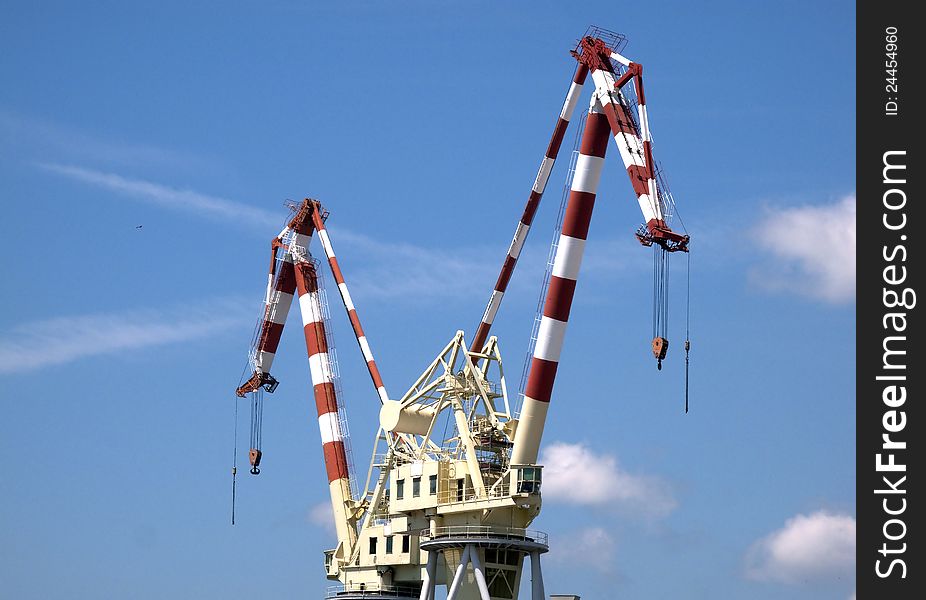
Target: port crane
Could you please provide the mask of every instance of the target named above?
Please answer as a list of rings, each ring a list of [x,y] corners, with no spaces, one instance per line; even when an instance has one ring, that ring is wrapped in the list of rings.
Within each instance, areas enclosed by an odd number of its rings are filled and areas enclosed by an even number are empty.
[[[279,384],[270,371],[293,299],[300,309],[337,538],[336,546],[324,552],[326,576],[340,584],[330,589],[327,597],[343,600],[434,600],[436,585],[447,585],[448,600],[512,600],[518,597],[525,558],[531,563],[531,600],[546,599],[540,557],[549,547],[546,534],[529,528],[541,509],[542,468],[538,456],[607,147],[614,139],[644,219],[635,237],[656,252],[655,294],[653,354],[661,366],[668,347],[665,331],[665,294],[659,288],[669,253],[688,252],[689,236],[670,227],[675,202],[654,159],[643,85],[643,66],[622,55],[626,41],[623,35],[592,27],[571,51],[577,65],[551,138],[483,316],[471,342],[467,344],[463,330],[457,331],[401,397],[387,393],[326,228],[327,212],[314,198],[293,206],[293,215],[271,243],[271,258],[263,309],[251,346],[250,373],[237,387],[237,396],[252,398],[251,473],[260,472],[260,418],[264,393],[272,393]],[[490,331],[545,190],[569,124],[590,74],[593,90],[577,150],[573,154],[556,237],[518,403],[510,397],[498,339]],[[312,237],[316,237],[332,274],[379,403],[379,426],[365,478],[353,467],[337,368],[330,351],[332,341],[320,262],[308,251]]]

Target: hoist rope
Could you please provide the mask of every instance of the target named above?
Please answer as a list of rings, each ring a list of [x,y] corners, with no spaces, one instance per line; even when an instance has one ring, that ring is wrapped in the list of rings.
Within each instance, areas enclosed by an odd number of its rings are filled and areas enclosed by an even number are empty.
[[[667,338],[668,322],[668,253],[662,246],[654,245],[654,253],[653,258],[654,268],[653,291],[653,337]]]
[[[668,330],[669,300],[669,264],[668,260],[669,254],[664,248],[661,248],[662,267],[663,275],[663,294],[662,311],[663,309],[662,321],[664,337],[667,337]]]
[[[234,401],[234,428],[233,457],[232,480],[231,522],[231,524],[235,526],[236,489],[237,462],[238,454],[237,447],[238,435],[238,398],[236,394]]]
[[[250,448],[253,450],[261,451],[262,437],[263,398],[263,388],[259,388],[251,393],[251,416],[250,439]],[[257,475],[260,471],[255,464],[251,470],[251,473]]]
[[[657,257],[658,247],[654,247],[653,252],[653,273],[652,306],[652,337],[657,337],[658,308],[658,278],[657,274],[658,270],[657,263]]]
[[[690,258],[691,254],[689,250],[687,258],[687,278],[686,301],[686,330],[685,353],[685,412],[687,415],[689,408],[689,362],[690,340]]]

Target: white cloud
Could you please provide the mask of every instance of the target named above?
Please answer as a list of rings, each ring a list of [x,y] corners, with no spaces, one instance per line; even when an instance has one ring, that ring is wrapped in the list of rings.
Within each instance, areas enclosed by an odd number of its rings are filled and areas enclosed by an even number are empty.
[[[629,473],[621,468],[615,456],[595,453],[584,445],[555,442],[544,448],[540,461],[544,465],[542,492],[546,500],[585,505],[604,505],[621,508],[650,516],[664,516],[676,508],[677,503],[667,482],[657,477]]]
[[[312,524],[332,532],[335,531],[333,510],[330,502],[321,502],[308,508],[307,518],[308,522]]]
[[[555,563],[566,564],[579,564],[584,568],[592,568],[604,573],[613,572],[615,564],[615,552],[616,542],[612,535],[602,527],[592,527],[562,534],[556,536],[556,543],[551,547],[550,560]]]
[[[223,219],[252,226],[269,227],[275,235],[283,225],[285,215],[278,214],[241,203],[189,190],[176,188],[148,181],[71,165],[52,163],[39,163],[39,167],[62,176],[144,201],[166,209],[197,213],[204,216]]]
[[[856,535],[856,519],[849,515],[819,511],[808,515],[800,514],[787,520],[784,527],[755,542],[748,551],[746,557],[746,576],[753,580],[787,583],[800,583],[825,581],[840,577],[850,578],[855,567]]]
[[[756,239],[760,247],[770,253],[774,260],[755,269],[751,274],[754,281],[767,289],[788,291],[835,303],[849,302],[854,299],[856,287],[856,199],[853,194],[831,204],[778,209],[770,209],[755,230]]]
[[[254,316],[239,301],[225,299],[168,310],[155,309],[124,311],[116,313],[64,316],[20,324],[0,336],[0,375],[35,370],[43,367],[68,363],[85,358],[199,339],[244,326]]]

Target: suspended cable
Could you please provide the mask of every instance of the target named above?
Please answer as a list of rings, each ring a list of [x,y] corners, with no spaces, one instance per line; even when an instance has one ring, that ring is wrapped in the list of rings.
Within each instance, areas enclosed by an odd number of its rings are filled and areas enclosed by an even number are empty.
[[[231,524],[235,525],[236,488],[237,463],[238,457],[237,447],[238,434],[238,399],[237,395],[234,399],[235,404],[234,409],[234,436],[233,449],[232,488],[231,515]]]
[[[262,455],[261,447],[262,437],[263,388],[259,388],[251,393],[251,415],[250,440],[249,461],[251,465],[250,473],[257,476],[260,472],[259,467]]]
[[[652,348],[653,354],[657,361],[657,367],[660,371],[662,367],[662,361],[666,356],[668,348],[668,253],[664,247],[654,244],[653,307],[653,335]]]
[[[685,413],[687,414],[689,410],[689,362],[690,340],[690,258],[691,254],[689,250],[687,258],[686,311],[686,317],[685,366]]]

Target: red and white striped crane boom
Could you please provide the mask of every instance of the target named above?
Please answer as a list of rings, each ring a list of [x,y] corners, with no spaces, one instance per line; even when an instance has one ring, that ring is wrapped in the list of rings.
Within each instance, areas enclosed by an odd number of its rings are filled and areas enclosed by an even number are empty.
[[[487,338],[534,218],[585,80],[591,73],[594,89],[554,259],[524,395],[524,402],[511,455],[512,464],[534,464],[536,460],[577,281],[608,140],[613,136],[645,221],[635,235],[644,246],[656,246],[663,252],[688,251],[689,236],[672,230],[665,219],[673,198],[660,182],[654,158],[642,76],[643,66],[621,55],[625,37],[592,27],[571,52],[578,64],[551,139],[482,319],[471,345],[471,351],[478,351]],[[660,332],[653,340],[653,351],[661,366],[668,344]],[[623,88],[633,80],[632,94]]]
[[[689,237],[673,231],[666,223],[663,207],[669,196],[659,183],[654,159],[642,78],[643,65],[631,61],[619,53],[626,42],[625,37],[592,26],[572,53],[578,63],[549,143],[490,298],[470,347],[473,352],[480,350],[488,336],[534,219],[565,135],[589,72],[596,86],[596,94],[606,91],[606,100],[601,102],[644,217],[644,224],[635,234],[642,244],[649,246],[655,243],[670,252],[687,250]],[[630,102],[620,90],[633,78],[639,124],[628,109]],[[623,72],[618,74],[611,60],[617,62]]]
[[[322,446],[338,541],[349,551],[356,543],[356,515],[353,509],[353,498],[350,481],[352,476],[346,453],[345,436],[341,425],[339,400],[334,381],[334,374],[329,353],[323,308],[319,296],[318,276],[313,260],[298,260],[295,269],[295,277],[299,299],[299,305],[304,327],[304,333]]]
[[[305,256],[312,234],[316,231],[334,277],[343,303],[378,397],[382,403],[389,398],[386,390],[335,254],[325,222],[328,214],[317,200],[305,199],[280,234],[271,240],[271,258],[264,312],[258,334],[252,344],[251,359],[253,370],[252,376],[235,391],[241,397],[262,387],[271,393],[279,383],[269,372],[279,343],[296,287],[293,266],[296,254],[300,252]]]
[[[342,424],[341,403],[334,381],[335,377],[331,359],[316,265],[308,249],[313,233],[317,234],[336,282],[338,290],[380,403],[388,401],[388,395],[335,254],[325,222],[328,214],[317,200],[305,199],[279,235],[271,240],[271,261],[263,313],[250,353],[253,374],[235,390],[239,397],[263,391],[273,392],[279,384],[270,372],[293,299],[297,293],[302,320],[324,458],[339,544],[343,545],[343,554],[349,555],[356,542],[360,500],[353,498],[351,482],[353,476],[346,448],[346,433]],[[252,448],[250,455],[255,474],[261,458],[260,449]]]
[[[271,255],[266,293],[264,303],[264,311],[257,335],[253,341],[250,354],[253,372],[249,379],[237,388],[236,392],[239,397],[263,388],[272,393],[279,382],[269,373],[271,368],[281,337],[296,289],[293,254],[290,250],[291,246],[307,248],[313,231],[313,225],[310,214],[311,207],[304,203],[296,212],[279,234],[271,240]]]
[[[561,112],[556,122],[552,136],[531,190],[522,216],[519,222],[488,304],[470,347],[471,352],[477,352],[481,350],[487,338],[528,234],[559,152],[560,148],[588,74],[588,67],[580,62],[567,92]]]
[[[644,218],[644,224],[635,235],[646,247],[656,243],[671,252],[688,250],[688,236],[674,232],[666,223],[662,208],[666,194],[658,182],[643,88],[643,65],[631,61],[619,53],[625,44],[624,36],[593,27],[579,42],[572,54],[578,63],[548,146],[507,252],[493,290],[470,347],[471,352],[478,352],[486,341],[520,256],[538,208],[583,87],[590,70],[597,90],[608,90],[607,101],[602,103]],[[620,91],[632,78],[637,98],[639,125],[629,110],[627,100]],[[626,68],[621,75],[617,75],[611,60]],[[609,38],[607,42],[598,36]]]

